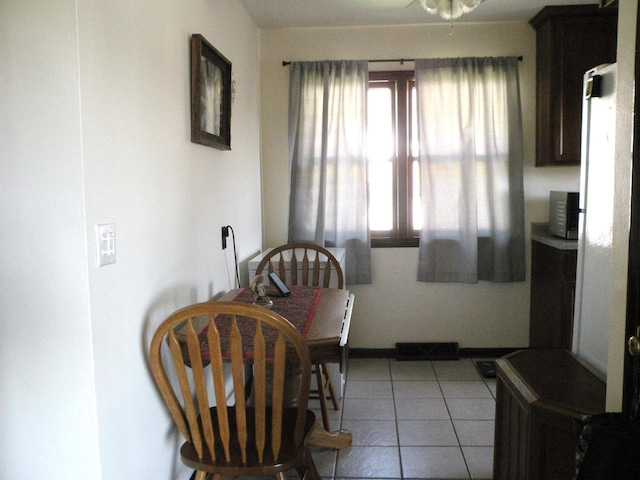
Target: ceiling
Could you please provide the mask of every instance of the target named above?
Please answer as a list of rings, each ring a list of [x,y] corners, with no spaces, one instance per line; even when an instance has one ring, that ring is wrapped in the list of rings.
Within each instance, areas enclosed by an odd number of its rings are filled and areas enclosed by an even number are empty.
[[[239,0],[259,28],[270,29],[283,28],[312,27],[423,24],[448,22],[423,10],[418,0]],[[482,22],[527,21],[545,6],[550,5],[588,4],[597,3],[597,0],[485,0],[475,11],[467,13],[453,23]]]

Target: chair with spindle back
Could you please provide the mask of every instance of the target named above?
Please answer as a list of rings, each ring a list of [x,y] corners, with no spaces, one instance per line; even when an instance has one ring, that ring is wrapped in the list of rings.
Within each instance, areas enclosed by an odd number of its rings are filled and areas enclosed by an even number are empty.
[[[304,479],[319,480],[319,476],[304,440],[316,421],[314,413],[307,409],[311,374],[309,351],[301,335],[295,327],[280,315],[264,308],[238,302],[208,302],[189,306],[176,312],[159,326],[152,339],[150,350],[151,367],[154,379],[176,425],[185,439],[180,451],[183,463],[197,471],[196,480],[205,480],[210,473],[214,478],[253,475],[276,475],[279,480],[285,480],[285,471],[295,468]],[[285,370],[288,365],[300,371],[300,384],[293,406],[285,401]],[[246,384],[245,367],[248,363],[253,367],[251,400],[245,398]],[[208,361],[203,360],[203,341],[198,335],[203,318],[208,328],[200,335],[207,335]],[[231,370],[231,381],[225,373],[225,364]]]
[[[266,268],[267,273],[276,272],[286,285],[322,286],[327,289],[330,285],[331,274],[335,273],[337,280],[335,288],[344,289],[344,275],[340,264],[334,255],[326,248],[310,243],[299,242],[282,245],[267,252],[256,268],[256,275],[261,275]],[[326,430],[330,431],[326,399],[328,394],[335,410],[339,409],[337,397],[331,378],[327,364],[322,363],[314,365],[318,390],[311,393],[318,393],[320,402],[323,425]]]

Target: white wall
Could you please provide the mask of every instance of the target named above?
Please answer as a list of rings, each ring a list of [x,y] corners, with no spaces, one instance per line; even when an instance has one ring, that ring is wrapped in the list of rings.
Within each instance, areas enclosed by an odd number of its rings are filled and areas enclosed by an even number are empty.
[[[0,195],[0,369],[0,478],[100,479],[95,396],[84,213],[78,59],[74,2],[27,2],[1,1],[0,7]]]
[[[0,148],[1,272],[0,288],[2,328],[0,410],[0,478],[96,479],[187,479],[190,473],[177,458],[179,440],[153,384],[146,359],[152,330],[172,311],[187,304],[207,299],[234,286],[233,249],[221,250],[220,228],[229,223],[235,230],[242,281],[246,284],[246,261],[261,249],[259,32],[235,0],[173,0],[96,2],[87,0],[0,1],[0,87]],[[238,91],[232,114],[232,151],[222,151],[190,142],[189,36],[200,32],[231,61]],[[117,264],[97,269],[94,225],[115,222],[117,231]]]
[[[528,240],[530,223],[548,221],[548,194],[550,190],[578,190],[578,167],[555,167],[535,168],[535,31],[526,23],[504,23],[500,24],[455,24],[452,36],[449,25],[320,29],[265,30],[261,32],[263,194],[265,247],[287,242],[289,180],[287,132],[288,70],[280,65],[283,60],[364,59],[523,55],[520,70],[525,149],[524,185],[525,189],[525,218]],[[462,348],[527,347],[529,342],[530,271],[525,282],[505,285],[482,282],[476,285],[417,283],[417,248],[373,249],[373,285],[348,287],[356,294],[350,341],[353,348],[393,348],[396,342],[421,341],[457,341]],[[527,239],[527,267],[530,268],[530,243]]]

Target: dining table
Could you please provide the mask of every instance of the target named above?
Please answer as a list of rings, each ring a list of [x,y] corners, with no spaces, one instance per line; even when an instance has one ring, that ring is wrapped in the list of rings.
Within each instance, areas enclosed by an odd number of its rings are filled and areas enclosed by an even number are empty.
[[[280,296],[272,287],[267,287],[265,292],[273,302],[270,309],[284,317],[300,331],[309,349],[311,362],[314,365],[325,363],[339,363],[342,371],[346,366],[348,355],[348,336],[354,299],[354,295],[345,289],[329,288],[317,286],[305,286],[293,285],[289,287],[291,293],[287,296]],[[344,429],[333,432],[326,430],[321,422],[317,420],[307,440],[310,444],[327,448],[340,449],[350,446],[352,442],[352,433]],[[236,301],[254,304],[255,296],[251,288],[232,289],[214,301]],[[202,359],[208,361],[207,326],[203,325],[199,333]],[[250,355],[250,351],[245,353]]]
[[[289,287],[292,294],[285,296],[280,296],[267,286],[266,292],[273,303],[271,310],[281,315],[291,322],[302,334],[309,349],[312,364],[327,363],[340,363],[342,371],[344,369],[348,351],[348,335],[350,324],[351,309],[353,305],[353,296],[347,289],[328,288],[313,286],[298,286],[294,285]],[[231,290],[217,300],[224,301],[240,301],[248,303],[254,303],[254,296],[249,288]]]

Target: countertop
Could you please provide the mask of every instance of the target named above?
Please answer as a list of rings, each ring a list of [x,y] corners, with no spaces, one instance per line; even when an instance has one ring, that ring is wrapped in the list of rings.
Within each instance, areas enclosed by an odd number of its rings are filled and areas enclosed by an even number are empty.
[[[570,240],[561,238],[549,233],[548,223],[532,222],[531,225],[531,240],[562,250],[578,250],[578,240]]]

